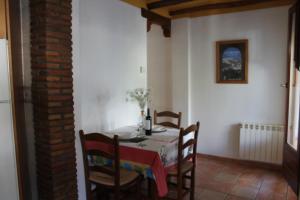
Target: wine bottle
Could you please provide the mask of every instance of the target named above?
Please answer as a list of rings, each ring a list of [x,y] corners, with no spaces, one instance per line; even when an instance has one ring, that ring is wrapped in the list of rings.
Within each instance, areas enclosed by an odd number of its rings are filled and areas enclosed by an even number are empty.
[[[150,115],[150,110],[148,107],[147,111],[147,115],[145,121],[145,134],[149,136],[150,134],[151,136],[152,130],[152,119]]]

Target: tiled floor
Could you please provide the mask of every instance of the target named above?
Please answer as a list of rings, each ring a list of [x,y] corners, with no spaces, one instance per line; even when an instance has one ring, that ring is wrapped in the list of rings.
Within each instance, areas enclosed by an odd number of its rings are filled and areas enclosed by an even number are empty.
[[[288,185],[284,178],[279,172],[258,168],[241,165],[235,162],[216,159],[199,157],[196,170],[196,185],[195,200],[297,200],[297,198]],[[146,197],[147,192],[147,188],[145,184],[143,192],[144,194],[143,200],[150,200],[150,198]],[[132,197],[127,197],[131,200],[135,198]],[[171,190],[170,195],[174,196]],[[188,197],[183,200],[188,200]]]
[[[262,200],[295,200],[297,199],[294,193],[292,192],[284,178],[279,172],[245,166],[229,161],[224,161],[208,158],[198,158],[198,163],[196,177],[196,200],[245,200],[249,199]]]

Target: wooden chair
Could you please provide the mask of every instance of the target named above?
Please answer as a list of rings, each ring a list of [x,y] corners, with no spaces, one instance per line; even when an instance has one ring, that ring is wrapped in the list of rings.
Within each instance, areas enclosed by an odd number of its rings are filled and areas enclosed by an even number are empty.
[[[169,111],[157,112],[155,109],[154,114],[154,125],[160,125],[169,127],[173,128],[180,129],[181,123],[181,117],[182,113],[180,113],[182,112],[176,113]],[[166,121],[168,122],[158,122],[158,118],[161,117],[165,117],[173,119],[177,119],[177,124],[176,124],[172,122]]]
[[[129,171],[124,169],[120,169],[120,162],[119,143],[118,136],[114,135],[113,139],[101,134],[97,133],[83,134],[85,133],[80,129],[80,136],[82,148],[84,164],[86,186],[87,200],[93,200],[92,184],[96,185],[96,190],[98,191],[101,189],[111,190],[114,194],[114,200],[120,199],[121,195],[121,190],[126,190],[136,186],[136,195],[137,199],[140,199],[140,188],[142,177],[137,173],[133,171]],[[94,156],[100,156],[106,159],[112,160],[112,166],[102,166],[91,164],[91,161]],[[99,145],[105,148],[99,148],[98,144]]]
[[[198,122],[195,124],[190,126],[186,129],[181,128],[180,131],[178,147],[178,162],[176,168],[169,171],[168,174],[168,179],[175,178],[176,180],[177,200],[181,200],[190,192],[190,200],[194,200],[195,184],[195,174],[196,162],[197,142],[198,134],[200,123]],[[190,134],[194,134],[188,141],[184,142],[184,137]],[[186,181],[188,178],[190,181],[190,187],[186,187]],[[173,199],[168,197],[167,197],[167,199]]]

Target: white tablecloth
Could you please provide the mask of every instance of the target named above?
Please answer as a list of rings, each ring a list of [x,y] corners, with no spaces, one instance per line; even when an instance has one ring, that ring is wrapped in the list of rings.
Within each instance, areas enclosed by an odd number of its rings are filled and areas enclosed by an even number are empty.
[[[177,160],[178,152],[178,143],[179,131],[178,129],[166,128],[165,132],[156,133],[152,133],[152,135],[150,136],[143,136],[146,140],[139,142],[121,142],[121,145],[136,148],[144,149],[146,150],[158,152],[160,156],[162,162],[165,167],[167,167],[176,164]],[[120,139],[126,139],[135,137],[139,135],[139,133],[136,126],[127,126],[121,128],[110,131],[106,133],[109,136],[118,135]]]

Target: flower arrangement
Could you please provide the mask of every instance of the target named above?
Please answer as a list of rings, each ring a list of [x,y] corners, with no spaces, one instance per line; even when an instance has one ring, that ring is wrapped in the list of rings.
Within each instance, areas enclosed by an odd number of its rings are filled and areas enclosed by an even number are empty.
[[[150,102],[150,89],[139,88],[135,88],[137,89],[127,91],[127,94],[126,101],[137,102],[142,112],[143,111],[144,111],[146,104]]]

